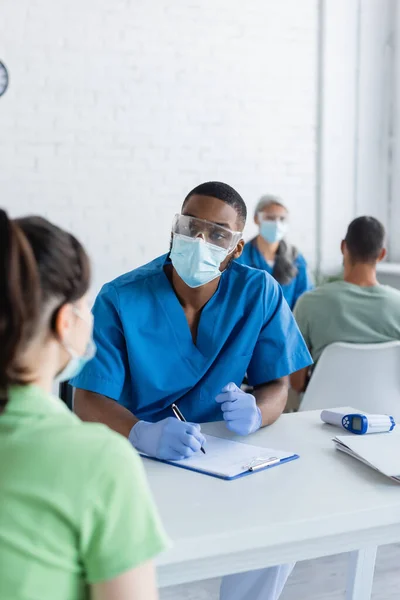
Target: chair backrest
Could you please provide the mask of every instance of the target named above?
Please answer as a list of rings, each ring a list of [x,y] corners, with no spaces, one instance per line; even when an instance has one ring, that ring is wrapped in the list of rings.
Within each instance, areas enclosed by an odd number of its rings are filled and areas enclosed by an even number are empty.
[[[361,345],[345,343],[336,343],[327,347],[322,354],[316,366],[309,383],[300,406],[300,411],[346,406],[353,407],[369,413],[382,414],[390,414],[400,419],[400,342],[395,341],[381,344],[366,344]]]

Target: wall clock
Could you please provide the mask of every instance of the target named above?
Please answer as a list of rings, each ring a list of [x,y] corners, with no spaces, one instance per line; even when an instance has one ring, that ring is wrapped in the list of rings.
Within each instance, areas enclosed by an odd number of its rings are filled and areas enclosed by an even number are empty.
[[[0,96],[2,96],[5,92],[6,91],[8,86],[9,80],[8,72],[4,64],[0,61]]]

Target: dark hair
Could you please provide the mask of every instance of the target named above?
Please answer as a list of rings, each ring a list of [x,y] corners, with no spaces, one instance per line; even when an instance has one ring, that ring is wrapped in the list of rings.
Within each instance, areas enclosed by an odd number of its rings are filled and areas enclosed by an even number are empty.
[[[298,272],[295,262],[298,256],[298,251],[296,247],[290,244],[285,240],[281,240],[278,247],[275,257],[275,261],[273,271],[273,276],[281,285],[285,285],[291,282],[296,276]]]
[[[348,228],[345,240],[350,255],[354,262],[371,263],[375,263],[379,257],[380,253],[384,247],[385,235],[385,231],[384,227],[376,218],[369,216],[363,216],[357,218],[351,222]]]
[[[64,304],[76,301],[83,297],[90,285],[90,263],[85,250],[75,237],[41,217],[34,216],[10,220],[4,210],[0,210],[0,408],[6,405],[8,387],[13,384],[25,384],[30,382],[31,375],[21,361],[21,356],[30,342],[40,330],[41,326],[53,329],[58,309]]]
[[[247,216],[247,209],[244,200],[236,190],[227,184],[220,182],[213,181],[211,182],[207,182],[199,185],[189,192],[184,201],[181,209],[183,209],[188,200],[194,195],[199,195],[217,198],[218,199],[233,207],[237,213],[240,224],[244,227]]]

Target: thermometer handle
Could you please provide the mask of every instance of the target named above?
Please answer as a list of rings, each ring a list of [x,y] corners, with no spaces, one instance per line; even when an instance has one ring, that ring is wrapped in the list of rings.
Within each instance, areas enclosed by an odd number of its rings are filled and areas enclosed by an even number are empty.
[[[368,429],[367,433],[376,433],[381,432],[390,431],[394,428],[395,424],[393,417],[386,415],[372,415],[368,417]]]

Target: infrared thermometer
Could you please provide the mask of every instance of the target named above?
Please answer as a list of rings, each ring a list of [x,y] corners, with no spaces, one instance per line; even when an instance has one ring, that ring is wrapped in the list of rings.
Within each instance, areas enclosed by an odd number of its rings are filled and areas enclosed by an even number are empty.
[[[389,432],[393,430],[396,424],[394,418],[388,415],[371,414],[362,412],[356,409],[349,407],[323,410],[321,413],[321,420],[327,423],[344,429],[352,433],[360,435],[372,433],[376,433]]]

